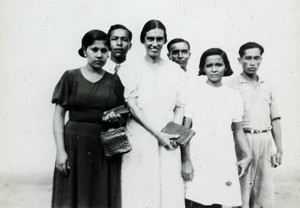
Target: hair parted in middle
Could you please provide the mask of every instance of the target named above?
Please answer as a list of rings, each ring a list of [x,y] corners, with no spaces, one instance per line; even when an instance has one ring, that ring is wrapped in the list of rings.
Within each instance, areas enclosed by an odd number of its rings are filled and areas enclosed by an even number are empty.
[[[141,32],[140,37],[140,42],[143,43],[144,43],[145,37],[147,32],[153,29],[157,29],[155,28],[162,29],[164,32],[164,43],[168,42],[167,41],[167,36],[166,29],[162,22],[158,21],[160,20],[156,20],[152,19],[154,20],[149,20],[144,26]]]
[[[198,76],[205,75],[206,75],[204,68],[206,60],[206,59],[208,56],[219,55],[221,56],[225,65],[225,72],[223,76],[230,76],[234,73],[233,72],[231,68],[229,60],[226,53],[221,49],[219,48],[211,48],[207,50],[202,54],[202,55],[200,59],[199,70]]]

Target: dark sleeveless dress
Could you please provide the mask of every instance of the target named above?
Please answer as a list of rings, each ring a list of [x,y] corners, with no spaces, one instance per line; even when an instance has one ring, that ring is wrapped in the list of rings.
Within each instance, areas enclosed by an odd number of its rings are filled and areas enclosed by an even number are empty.
[[[61,173],[55,168],[53,184],[52,207],[56,207],[73,208],[78,207],[109,208],[121,208],[120,170],[121,166],[121,157],[117,156],[109,159],[104,156],[100,136],[101,131],[111,126],[111,124],[101,121],[102,112],[108,110],[124,103],[123,92],[124,89],[118,77],[105,72],[101,80],[93,83],[84,78],[80,69],[70,70],[65,72],[56,86],[53,94],[52,103],[56,103],[69,111],[69,119],[65,126],[64,140],[70,166],[68,177]]]

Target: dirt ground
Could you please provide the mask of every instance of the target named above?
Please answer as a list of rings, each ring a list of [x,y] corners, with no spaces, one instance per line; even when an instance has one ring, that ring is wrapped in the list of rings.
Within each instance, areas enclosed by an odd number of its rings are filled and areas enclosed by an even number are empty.
[[[0,207],[7,208],[46,208],[50,207],[51,203],[51,194],[52,184],[26,184],[4,183],[0,183]],[[275,183],[276,192],[276,208],[298,208],[300,203],[300,182],[287,182],[283,183]]]

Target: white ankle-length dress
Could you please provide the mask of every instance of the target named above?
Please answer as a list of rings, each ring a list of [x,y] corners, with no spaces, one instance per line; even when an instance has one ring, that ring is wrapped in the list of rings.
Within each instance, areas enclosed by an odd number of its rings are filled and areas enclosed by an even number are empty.
[[[129,118],[127,125],[128,134],[132,147],[132,151],[122,156],[121,182],[122,198],[122,208],[184,208],[184,184],[181,175],[181,162],[180,147],[173,151],[168,151],[163,147],[159,145],[157,139],[151,134],[133,118]],[[168,60],[164,60],[158,64],[149,64],[144,58],[140,61],[133,64],[128,63],[119,75],[125,88],[125,99],[127,101],[136,97],[138,106],[143,112],[151,124],[157,129],[161,129],[170,121],[174,120],[174,110],[177,105],[183,107],[185,101],[184,96],[186,76],[184,72],[180,69],[178,65]]]

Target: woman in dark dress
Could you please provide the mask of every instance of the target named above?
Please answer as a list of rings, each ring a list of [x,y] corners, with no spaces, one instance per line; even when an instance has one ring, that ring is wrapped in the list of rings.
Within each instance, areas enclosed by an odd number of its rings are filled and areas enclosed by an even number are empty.
[[[100,139],[100,132],[113,125],[118,116],[113,113],[103,117],[101,113],[124,103],[123,94],[123,87],[118,77],[105,72],[102,68],[105,64],[109,54],[107,43],[107,35],[103,32],[99,30],[91,30],[82,39],[82,46],[78,51],[80,56],[87,58],[87,65],[78,69],[70,70],[65,72],[56,86],[53,94],[52,103],[56,103],[53,124],[53,128],[57,151],[53,186],[52,207],[85,207],[116,208],[120,208],[120,157],[106,158],[104,156],[102,146]],[[69,119],[65,125],[65,114],[69,110]]]

